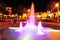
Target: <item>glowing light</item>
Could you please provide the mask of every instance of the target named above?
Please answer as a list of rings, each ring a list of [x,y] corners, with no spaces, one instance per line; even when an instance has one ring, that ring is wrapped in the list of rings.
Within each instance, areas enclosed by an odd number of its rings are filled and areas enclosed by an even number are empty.
[[[14,15],[11,16],[14,17]]]
[[[40,15],[36,15],[37,19],[38,18],[42,17]]]
[[[23,38],[23,40],[30,40],[30,35],[25,35]]]
[[[27,14],[23,14],[23,16],[27,16]]]
[[[6,7],[6,10],[13,9],[10,7]]]
[[[24,35],[23,33],[24,36],[21,37],[21,40],[34,40],[33,37],[33,35],[29,34]]]
[[[28,9],[28,12],[30,12],[30,9]]]
[[[27,19],[27,14],[24,13],[22,16],[22,19]]]
[[[13,29],[14,30],[18,29],[18,27],[9,27],[9,29]]]
[[[0,15],[4,15],[1,13],[0,11]]]
[[[48,16],[52,17],[53,14],[49,14]]]
[[[44,30],[44,32],[60,32],[60,30]]]
[[[55,3],[57,4],[54,6],[58,7],[59,5],[59,3]]]
[[[3,15],[6,16],[8,15]]]

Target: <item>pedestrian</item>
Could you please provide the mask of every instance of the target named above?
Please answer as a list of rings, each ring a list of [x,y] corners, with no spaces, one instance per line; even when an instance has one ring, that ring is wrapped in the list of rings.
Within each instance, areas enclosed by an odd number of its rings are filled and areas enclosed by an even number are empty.
[[[15,16],[14,19],[14,24],[15,24],[17,20]]]

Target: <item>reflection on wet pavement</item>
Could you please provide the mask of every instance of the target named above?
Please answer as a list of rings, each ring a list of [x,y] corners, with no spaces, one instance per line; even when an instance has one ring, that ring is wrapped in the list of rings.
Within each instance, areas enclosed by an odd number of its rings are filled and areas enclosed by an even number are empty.
[[[37,39],[34,40],[60,40],[60,32],[45,32],[45,35],[39,36],[40,37],[36,36],[35,38]],[[20,40],[17,38],[21,38],[18,36],[22,34],[19,33],[14,31],[15,30],[6,29],[4,32],[4,37],[8,40]],[[46,29],[50,30],[54,30],[56,29],[48,28]]]

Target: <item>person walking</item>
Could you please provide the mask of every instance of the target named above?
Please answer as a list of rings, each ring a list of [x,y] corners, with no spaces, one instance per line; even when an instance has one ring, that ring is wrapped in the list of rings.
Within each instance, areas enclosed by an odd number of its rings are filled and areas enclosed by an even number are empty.
[[[15,24],[17,20],[15,16],[14,19],[14,24]]]

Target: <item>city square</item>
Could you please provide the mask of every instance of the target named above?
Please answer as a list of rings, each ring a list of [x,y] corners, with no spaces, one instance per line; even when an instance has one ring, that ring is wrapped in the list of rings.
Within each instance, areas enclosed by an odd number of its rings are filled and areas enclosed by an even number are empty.
[[[47,1],[47,4],[46,4],[48,8],[48,10],[43,8],[37,11],[36,6],[37,5],[36,1],[32,0],[34,1],[32,1],[27,5],[26,5],[27,3],[24,5],[26,6],[21,6],[22,5],[25,3],[22,4],[17,1],[18,2],[15,1],[13,1],[17,3],[13,4],[15,3],[12,4],[7,4],[9,5],[5,4],[6,5],[2,4],[2,3],[6,1],[3,1],[0,3],[1,5],[0,7],[1,7],[0,10],[1,8],[0,13],[0,40],[60,40],[60,13],[59,6],[60,8],[59,4],[60,6],[60,1],[59,0],[57,1],[49,1],[50,3],[49,5]],[[19,6],[15,5],[18,3],[19,3],[20,6]],[[11,2],[12,3],[12,1],[8,1]],[[30,3],[30,6],[27,6],[29,5]],[[41,1],[42,2],[45,0]],[[46,2],[47,0],[44,1]],[[22,0],[21,2],[23,2]],[[27,1],[23,1],[25,2]],[[4,5],[3,7],[2,5],[3,5]]]

